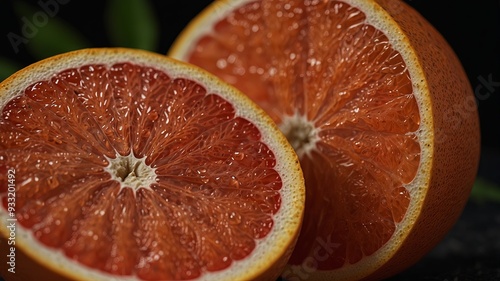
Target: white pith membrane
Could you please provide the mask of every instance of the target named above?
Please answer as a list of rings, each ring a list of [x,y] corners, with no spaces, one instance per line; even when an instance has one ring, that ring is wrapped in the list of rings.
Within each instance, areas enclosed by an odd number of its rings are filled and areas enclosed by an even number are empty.
[[[126,188],[132,188],[134,195],[138,189],[142,187],[145,188],[150,189],[151,184],[156,183],[156,178],[155,169],[150,167],[145,163],[146,157],[140,158],[136,158],[132,152],[126,156],[122,156],[117,153],[117,158],[106,158],[110,164],[104,169],[110,174],[112,179],[117,181],[120,183],[121,189]]]
[[[433,133],[434,127],[432,119],[432,107],[427,82],[418,58],[404,33],[395,21],[383,8],[373,1],[359,0],[340,0],[343,2],[363,12],[366,17],[365,23],[374,27],[386,35],[393,49],[399,53],[403,59],[410,75],[414,94],[420,114],[420,124],[417,131],[408,133],[416,136],[419,142],[421,150],[420,155],[420,162],[415,177],[410,183],[403,185],[408,191],[411,199],[406,214],[401,222],[396,224],[396,228],[389,241],[371,256],[364,256],[361,262],[352,265],[346,264],[341,268],[333,270],[338,280],[345,280],[360,279],[367,276],[388,261],[397,250],[402,245],[420,212],[423,203],[425,199],[426,189],[431,171],[433,155],[434,139]],[[215,23],[236,9],[256,0],[225,0],[214,2],[210,8],[204,10],[176,41],[169,54],[175,58],[182,60],[187,60],[194,47],[193,43],[206,34],[210,34]],[[295,280],[330,280],[331,276],[330,271],[324,271],[311,267],[307,260],[301,265],[290,265],[286,272],[300,272],[300,274],[290,274]],[[300,116],[294,115],[282,117],[285,122],[279,128],[287,135],[287,130],[292,127],[305,128],[301,124],[312,124],[312,120],[307,120]],[[296,152],[301,157],[314,149],[314,147],[307,144],[307,148]],[[306,129],[299,133],[288,133],[288,135],[301,135],[305,132],[317,132],[317,130]],[[400,5],[394,1],[392,5]]]
[[[151,67],[164,72],[172,78],[185,78],[195,81],[204,87],[208,93],[216,93],[235,107],[235,115],[250,120],[261,133],[261,142],[265,143],[275,154],[276,164],[273,169],[278,172],[282,180],[281,197],[281,207],[273,217],[274,225],[267,236],[256,241],[255,249],[244,259],[233,262],[229,268],[212,272],[204,271],[200,277],[192,280],[249,280],[267,270],[287,249],[300,229],[305,194],[303,188],[304,183],[296,155],[292,149],[283,149],[289,144],[264,112],[245,97],[236,93],[235,89],[220,82],[208,73],[180,62],[174,62],[164,56],[137,50],[129,51],[125,49],[91,49],[84,52],[77,51],[61,55],[54,59],[39,62],[10,77],[0,85],[0,111],[11,99],[23,94],[23,90],[35,82],[45,80],[64,70],[89,64],[112,65],[124,62]],[[72,279],[84,280],[141,280],[134,276],[117,276],[87,267],[66,257],[62,251],[47,247],[35,238],[32,231],[17,223],[16,230],[16,247],[34,260],[55,272]],[[153,169],[145,164],[145,158],[137,158],[131,154],[113,159],[108,159],[110,163],[106,169],[114,179],[121,183],[122,188],[146,188],[156,180]],[[6,221],[10,216],[2,205],[0,209],[0,221]],[[0,228],[0,234],[5,237],[9,232],[4,223]],[[1,200],[6,193],[0,193]]]
[[[279,126],[280,129],[286,137],[294,149],[300,159],[305,155],[309,155],[311,151],[313,151],[316,147],[316,143],[321,140],[318,135],[318,128],[315,128],[314,123],[308,120],[307,121],[307,117],[303,116],[296,112],[293,116],[285,116]]]

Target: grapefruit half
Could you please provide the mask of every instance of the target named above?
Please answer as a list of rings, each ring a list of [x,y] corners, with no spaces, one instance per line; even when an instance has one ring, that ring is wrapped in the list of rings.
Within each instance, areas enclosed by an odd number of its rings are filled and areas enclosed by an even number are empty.
[[[53,57],[33,64],[0,83],[0,219],[2,275],[7,280],[246,280],[254,279],[276,280],[286,264],[298,235],[304,207],[304,181],[296,154],[270,117],[240,92],[201,69],[149,52],[125,49],[86,49]]]
[[[467,199],[475,178],[479,156],[479,130],[477,109],[469,82],[456,55],[444,39],[421,15],[400,0],[295,0],[287,1],[265,0],[236,0],[232,1],[216,1],[194,19],[173,44],[169,55],[202,67],[238,88],[256,102],[273,118],[295,149],[300,159],[306,180],[306,209],[303,227],[289,267],[283,274],[286,280],[380,279],[397,273],[415,262],[434,246],[447,232],[457,219]]]

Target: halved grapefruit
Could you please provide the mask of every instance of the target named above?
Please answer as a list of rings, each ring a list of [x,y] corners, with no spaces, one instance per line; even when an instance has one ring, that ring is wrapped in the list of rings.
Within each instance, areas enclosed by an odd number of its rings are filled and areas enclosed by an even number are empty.
[[[289,280],[378,279],[392,275],[414,263],[438,242],[456,221],[467,199],[475,178],[479,156],[479,129],[476,105],[469,82],[455,54],[439,33],[419,14],[403,2],[394,0],[237,0],[233,1],[216,1],[191,22],[172,46],[169,55],[202,67],[235,86],[259,104],[277,123],[299,155],[306,180],[306,208],[303,228],[288,268],[282,276]]]
[[[2,275],[7,280],[246,280],[254,279],[276,280],[286,264],[299,233],[305,200],[304,182],[299,162],[293,149],[271,119],[242,93],[204,71],[158,54],[128,49],[87,49],[57,56],[34,64],[15,74],[0,84],[0,219]]]

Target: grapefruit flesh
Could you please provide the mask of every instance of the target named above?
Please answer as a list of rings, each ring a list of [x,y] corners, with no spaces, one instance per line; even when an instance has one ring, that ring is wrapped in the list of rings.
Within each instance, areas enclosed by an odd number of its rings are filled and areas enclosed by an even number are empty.
[[[386,277],[401,270],[418,259],[444,235],[460,212],[467,198],[476,173],[479,151],[479,133],[476,108],[467,78],[452,51],[437,32],[416,12],[400,1],[240,1],[216,1],[190,23],[173,45],[169,55],[203,67],[241,90],[261,106],[274,120],[296,150],[306,179],[306,209],[303,227],[295,250],[290,261],[291,267],[282,275],[293,280],[329,278],[350,279]],[[438,206],[442,199],[451,201],[448,207]],[[450,123],[450,115],[457,116],[458,125]],[[469,152],[462,156],[460,147]],[[453,167],[444,163],[454,162]],[[465,181],[460,180],[462,171]]]
[[[60,262],[62,275],[72,276],[70,270],[92,279],[107,279],[120,276],[143,280],[183,280],[199,278],[276,278],[289,256],[295,242],[302,216],[301,171],[292,149],[270,119],[254,105],[235,90],[217,81],[206,73],[160,56],[141,52],[117,49],[113,50],[90,50],[72,53],[42,62],[3,83],[0,124],[1,216],[6,218],[8,209],[7,170],[16,170],[15,217],[19,226],[18,242],[30,256],[36,259],[48,253],[46,269]]]

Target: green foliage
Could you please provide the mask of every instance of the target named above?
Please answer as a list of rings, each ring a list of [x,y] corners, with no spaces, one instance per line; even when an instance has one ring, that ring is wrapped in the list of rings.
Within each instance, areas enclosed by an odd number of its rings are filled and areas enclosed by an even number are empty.
[[[148,1],[138,0],[109,0],[106,13],[108,32],[110,38],[114,45],[118,46],[143,49],[152,51],[156,50],[158,42],[158,35],[159,25],[154,13],[152,7]]]
[[[3,80],[8,77],[13,73],[21,68],[21,66],[17,63],[11,60],[6,58],[0,57],[0,80]]]
[[[478,178],[475,182],[474,186],[471,193],[471,199],[475,201],[480,203],[489,201],[490,202],[495,202],[500,203],[500,187],[482,178]]]
[[[47,19],[46,24],[39,26],[32,25],[35,28],[33,37],[28,40],[26,47],[33,56],[35,58],[40,60],[54,55],[70,51],[85,48],[90,46],[86,39],[82,37],[79,31],[66,22],[57,17],[50,18],[49,15],[45,14]],[[19,18],[32,18],[35,13],[39,12],[39,8],[30,5],[21,1],[16,1],[14,4],[15,9]]]

